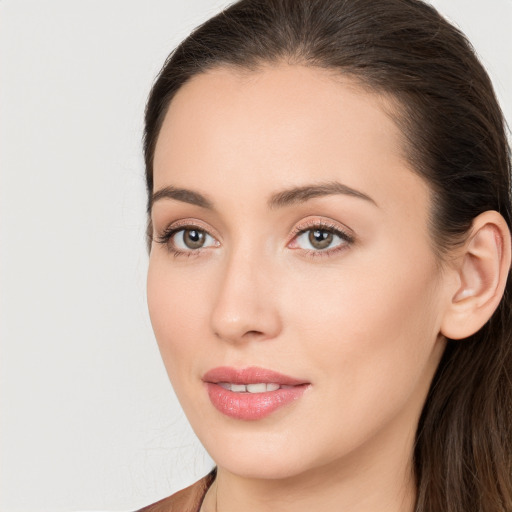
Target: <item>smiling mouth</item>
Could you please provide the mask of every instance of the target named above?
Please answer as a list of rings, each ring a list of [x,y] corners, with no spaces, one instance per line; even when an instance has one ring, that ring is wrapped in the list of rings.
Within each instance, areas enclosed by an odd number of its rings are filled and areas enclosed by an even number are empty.
[[[203,377],[209,398],[214,407],[225,416],[240,420],[251,421],[263,419],[282,407],[286,406],[299,399],[311,384],[307,381],[298,379],[269,370],[255,367],[240,369],[229,367],[218,367],[207,372]]]
[[[232,392],[239,393],[251,393],[255,394],[276,391],[280,389],[289,389],[295,387],[293,386],[282,385],[275,383],[265,383],[243,384],[239,384],[224,382],[218,382],[217,385],[223,388]]]

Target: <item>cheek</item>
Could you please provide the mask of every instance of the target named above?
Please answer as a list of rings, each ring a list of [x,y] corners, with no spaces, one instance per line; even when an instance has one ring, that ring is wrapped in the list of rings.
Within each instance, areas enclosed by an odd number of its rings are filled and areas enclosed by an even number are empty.
[[[166,262],[166,257],[158,254],[151,254],[148,272],[147,287],[148,307],[152,325],[162,358],[170,378],[174,385],[177,373],[186,373],[195,357],[204,348],[200,346],[204,337],[204,327],[198,320],[207,318],[205,308],[205,295],[208,289],[200,275],[181,272],[179,268],[174,268]]]
[[[313,421],[305,430],[314,429],[322,439],[328,439],[326,456],[350,452],[388,426],[405,425],[404,429],[394,429],[405,435],[416,424],[441,353],[435,347],[438,319],[435,281],[417,273],[412,266],[401,268],[402,280],[397,280],[389,267],[384,271],[348,272],[329,273],[330,280],[311,275],[291,290],[286,302],[302,288],[301,300],[294,302],[295,307],[288,310],[289,337],[295,341],[297,363],[314,382],[317,400],[308,416],[316,418],[323,414],[323,422]],[[431,278],[436,274],[433,268]]]
[[[359,261],[357,269],[349,263],[336,272],[331,269],[321,268],[313,274],[309,274],[306,279],[294,280],[283,303],[294,304],[287,311],[288,324],[304,353],[302,358],[312,370],[321,369],[318,375],[328,374],[333,377],[325,384],[332,387],[332,392],[351,394],[354,402],[375,404],[368,394],[381,401],[384,390],[400,399],[400,394],[406,394],[423,379],[427,381],[430,377],[430,360],[440,325],[440,306],[437,268],[433,259],[423,257],[424,261],[402,257],[390,252],[389,258],[381,257],[378,264]],[[300,295],[301,301],[291,299]]]

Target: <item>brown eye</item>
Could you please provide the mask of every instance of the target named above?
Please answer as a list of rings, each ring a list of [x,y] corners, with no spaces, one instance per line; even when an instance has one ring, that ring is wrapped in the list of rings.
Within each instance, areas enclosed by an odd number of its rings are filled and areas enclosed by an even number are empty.
[[[319,229],[309,230],[308,240],[312,247],[319,250],[325,249],[331,245],[334,238],[334,234],[328,231]]]
[[[220,246],[219,242],[205,230],[190,224],[189,226],[179,227],[174,228],[171,226],[162,234],[155,239],[159,243],[167,247],[168,250],[173,252],[176,257],[184,253],[195,254],[199,254],[200,250],[207,248]]]
[[[206,236],[205,232],[195,229],[185,229],[181,231],[182,235],[183,244],[188,248],[193,250],[194,249],[198,249],[204,246],[206,240]],[[179,237],[180,232],[176,233]]]
[[[312,252],[330,254],[349,246],[354,242],[354,238],[340,229],[331,226],[325,227],[321,224],[307,228],[299,230],[294,239],[290,242],[289,247],[293,249],[300,249]]]

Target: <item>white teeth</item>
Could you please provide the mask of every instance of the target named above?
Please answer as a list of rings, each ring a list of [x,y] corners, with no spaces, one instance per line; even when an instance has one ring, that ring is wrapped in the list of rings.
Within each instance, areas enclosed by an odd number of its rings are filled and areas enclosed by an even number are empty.
[[[264,383],[259,383],[257,384],[249,384],[246,386],[249,393],[259,393],[266,392],[267,390],[267,385]]]
[[[218,385],[225,389],[229,390],[233,392],[242,393],[248,392],[249,393],[262,393],[270,391],[274,391],[286,386],[281,386],[275,383],[264,383],[246,384],[248,385],[240,384],[236,384],[223,382],[219,382]],[[285,387],[291,387],[290,385]]]

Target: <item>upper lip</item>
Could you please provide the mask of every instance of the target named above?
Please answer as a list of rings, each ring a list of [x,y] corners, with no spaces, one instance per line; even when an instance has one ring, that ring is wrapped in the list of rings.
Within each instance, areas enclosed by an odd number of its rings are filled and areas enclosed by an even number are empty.
[[[235,368],[233,367],[216,367],[205,373],[202,379],[204,382],[215,383],[224,382],[236,384],[242,384],[273,383],[288,386],[296,386],[310,383],[305,380],[296,378],[271,370],[258,367]]]

